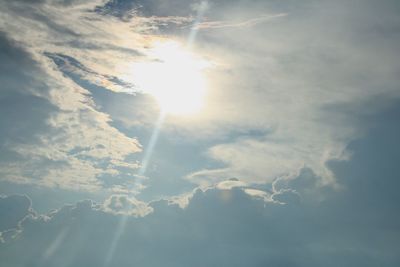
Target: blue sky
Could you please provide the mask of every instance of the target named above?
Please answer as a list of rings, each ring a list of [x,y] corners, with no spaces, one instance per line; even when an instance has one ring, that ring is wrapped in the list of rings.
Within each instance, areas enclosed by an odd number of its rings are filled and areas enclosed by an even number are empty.
[[[337,1],[243,0],[221,1],[48,0],[0,1],[0,266],[365,266],[398,266],[400,262],[400,218],[398,213],[400,110],[399,65],[400,25],[400,4],[396,1]]]

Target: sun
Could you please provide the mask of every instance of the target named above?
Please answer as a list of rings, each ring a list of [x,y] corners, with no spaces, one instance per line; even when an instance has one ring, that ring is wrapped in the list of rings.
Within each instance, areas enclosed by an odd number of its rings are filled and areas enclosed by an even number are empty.
[[[207,61],[201,58],[188,50],[180,43],[173,41],[155,42],[148,51],[148,55],[151,60],[144,62],[137,62],[132,65],[132,79],[136,87],[142,92],[151,94],[157,101],[163,113],[177,115],[189,115],[199,112],[203,107],[207,88],[204,73],[205,68],[209,65]]]

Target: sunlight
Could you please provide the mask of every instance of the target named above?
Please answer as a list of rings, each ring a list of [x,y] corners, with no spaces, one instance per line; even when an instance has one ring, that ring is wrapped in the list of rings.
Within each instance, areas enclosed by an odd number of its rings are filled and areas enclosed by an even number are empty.
[[[206,92],[206,81],[203,72],[205,68],[209,65],[208,62],[185,49],[185,47],[179,43],[174,41],[158,42],[153,45],[148,54],[152,61],[133,63],[132,68],[133,80],[138,89],[155,97],[160,106],[162,112],[164,113],[183,116],[193,114],[200,111],[203,106]]]

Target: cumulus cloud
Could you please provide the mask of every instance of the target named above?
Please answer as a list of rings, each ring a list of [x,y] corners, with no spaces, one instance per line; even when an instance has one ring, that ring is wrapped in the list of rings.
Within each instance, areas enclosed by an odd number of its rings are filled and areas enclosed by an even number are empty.
[[[30,199],[26,196],[20,195],[13,195],[9,196],[0,196],[0,217],[2,218],[0,222],[0,232],[7,230],[14,229],[18,227],[18,223],[32,212],[31,207],[31,203]]]
[[[120,215],[128,215],[142,217],[147,215],[153,211],[153,208],[149,207],[145,202],[140,201],[133,197],[129,197],[128,195],[111,195],[104,203],[104,211]]]
[[[320,180],[311,169],[304,169],[292,180],[278,179],[271,185],[266,184],[255,188],[240,186],[235,178],[225,182],[238,185],[234,187],[212,188],[194,191],[184,209],[168,200],[161,200],[145,203],[124,195],[115,195],[98,204],[88,200],[65,206],[48,214],[24,217],[29,213],[30,201],[24,196],[11,196],[0,199],[1,214],[12,208],[21,212],[11,221],[14,226],[18,221],[21,232],[0,245],[0,255],[7,266],[52,266],[60,264],[75,266],[84,264],[130,266],[134,264],[142,266],[200,266],[217,264],[221,266],[266,265],[305,266],[397,266],[399,262],[399,227],[400,217],[397,211],[399,181],[398,177],[399,167],[397,162],[400,143],[395,141],[400,133],[400,126],[396,123],[400,109],[395,108],[377,117],[368,116],[364,119],[376,121],[376,127],[363,139],[351,144],[354,154],[350,162],[331,161],[330,166],[341,184],[341,188],[321,187]],[[145,214],[137,216],[138,210],[146,210]],[[118,242],[112,242],[118,232]],[[9,218],[2,216],[2,221],[6,222]]]
[[[393,143],[400,131],[400,127],[393,123],[399,110],[382,115],[393,119],[380,125],[366,139],[352,144],[355,154],[350,162],[331,162],[331,168],[342,184],[341,190],[325,187],[321,190],[318,177],[309,169],[304,169],[296,178],[289,181],[285,179],[275,181],[269,189],[265,188],[226,187],[195,191],[186,207],[182,208],[168,200],[158,200],[146,204],[123,195],[115,195],[99,204],[86,200],[73,205],[67,205],[46,215],[27,217],[19,222],[22,231],[12,239],[0,245],[0,255],[7,266],[52,266],[60,264],[67,266],[87,265],[150,266],[202,266],[206,265],[233,266],[283,265],[288,266],[397,266],[399,262],[399,216],[397,210],[399,181],[396,176],[399,170],[398,163],[391,158],[399,154],[398,144]],[[4,208],[22,206],[20,220],[28,207],[22,198],[10,196]],[[154,211],[137,217],[135,212],[128,216],[125,211],[137,210],[140,206]],[[384,139],[380,138],[389,128],[392,132]],[[234,177],[226,183],[239,183]],[[113,242],[116,233],[120,233],[117,242]],[[317,194],[323,194],[323,198],[317,198]],[[382,157],[383,150],[387,157]],[[392,172],[384,173],[389,168]]]

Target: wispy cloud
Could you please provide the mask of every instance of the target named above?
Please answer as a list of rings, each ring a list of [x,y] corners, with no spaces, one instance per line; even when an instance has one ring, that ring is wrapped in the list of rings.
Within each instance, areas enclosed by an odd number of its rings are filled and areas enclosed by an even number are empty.
[[[73,1],[84,5],[62,5],[47,1],[35,5],[31,0],[28,9],[24,1],[7,1],[1,7],[1,29],[27,62],[19,65],[31,67],[19,71],[17,79],[4,79],[15,88],[22,88],[48,105],[34,120],[46,131],[33,131],[35,135],[24,139],[32,142],[21,142],[10,137],[5,147],[21,158],[29,156],[29,161],[3,162],[3,176],[10,180],[55,185],[55,176],[63,176],[57,181],[71,188],[79,179],[79,169],[85,170],[86,184],[102,187],[101,174],[113,177],[122,173],[131,179],[140,163],[128,158],[142,150],[139,140],[115,127],[115,118],[96,103],[94,93],[98,90],[135,94],[135,88],[130,86],[127,77],[132,78],[130,64],[139,60],[146,60],[148,45],[157,38],[182,38],[182,31],[180,36],[169,36],[162,30],[165,25],[174,25],[180,29],[204,29],[204,35],[196,39],[199,43],[193,49],[216,61],[215,68],[207,73],[211,85],[204,113],[189,119],[182,118],[166,119],[162,129],[172,135],[203,142],[200,150],[222,167],[193,171],[186,178],[198,185],[211,185],[235,176],[244,182],[257,183],[271,182],[277,177],[293,177],[305,166],[313,169],[324,182],[331,183],[335,180],[326,163],[334,159],[345,160],[349,158],[346,150],[348,143],[362,133],[363,127],[359,127],[357,115],[364,111],[360,107],[378,95],[388,99],[398,97],[397,73],[400,68],[396,55],[398,40],[395,33],[395,16],[383,6],[381,12],[386,31],[376,31],[381,25],[368,19],[375,13],[370,5],[347,9],[337,4],[318,3],[300,4],[301,8],[293,9],[271,6],[258,11],[260,4],[256,1],[242,6],[240,16],[226,4],[216,5],[205,12],[211,21],[196,21],[193,12],[185,16],[165,5],[162,13],[155,15],[144,15],[140,12],[125,20],[95,11],[95,6],[101,6],[104,2]],[[148,113],[149,105],[132,105],[124,118],[128,125],[142,125],[148,117],[137,115]],[[276,20],[272,27],[252,27]],[[379,109],[380,105],[369,105],[369,113]],[[219,29],[242,28],[242,31],[219,31]],[[27,84],[21,77],[30,72]],[[353,111],[343,115],[344,106]],[[47,167],[36,171],[37,163]],[[15,59],[2,64],[15,64]],[[257,16],[270,11],[272,15]]]
[[[111,53],[115,56],[125,54],[135,57],[139,55],[128,49],[124,50],[122,45],[104,41],[106,29],[96,28],[96,22],[91,24],[89,18],[81,19],[83,15],[94,18],[96,14],[87,12],[88,4],[81,2],[76,5],[52,5],[48,3],[30,3],[30,12],[25,14],[23,2],[15,2],[2,5],[2,47],[6,49],[2,55],[2,67],[12,64],[19,64],[10,77],[8,87],[17,88],[17,91],[1,94],[4,99],[15,94],[24,94],[28,92],[44,103],[37,106],[22,106],[18,112],[31,112],[28,108],[33,108],[33,112],[45,114],[41,117],[35,117],[35,122],[40,129],[31,128],[32,135],[23,142],[18,142],[18,136],[5,139],[4,153],[17,153],[21,159],[10,162],[0,162],[2,179],[18,183],[30,183],[44,186],[93,191],[108,187],[99,178],[105,176],[112,177],[124,175],[134,180],[133,172],[140,166],[136,161],[127,160],[128,156],[141,151],[141,146],[138,140],[127,136],[111,125],[112,120],[109,115],[98,110],[90,96],[90,92],[65,75],[49,55],[58,53],[84,59],[93,71],[77,67],[81,72],[82,76],[90,81],[99,78],[109,78],[112,74],[105,68],[98,70],[106,61],[98,62],[104,56]],[[87,34],[94,34],[98,37],[87,39],[93,46],[72,45],[74,41]],[[71,11],[69,15],[76,18],[75,22],[66,16],[65,10]],[[14,14],[20,14],[12,24],[10,21]],[[20,123],[23,128],[27,121],[22,117]],[[103,44],[104,51],[92,47],[101,47]],[[115,83],[110,83],[110,88],[116,87]],[[10,124],[11,132],[16,124]],[[24,75],[23,78],[17,79],[18,75]],[[97,26],[103,22],[97,20]],[[19,99],[14,100],[17,104]]]
[[[193,26],[194,28],[199,29],[212,29],[233,28],[241,28],[250,27],[254,26],[258,24],[265,23],[272,20],[279,18],[284,17],[288,15],[287,13],[283,13],[279,14],[271,15],[266,15],[246,20],[240,21],[207,21],[201,22]]]

